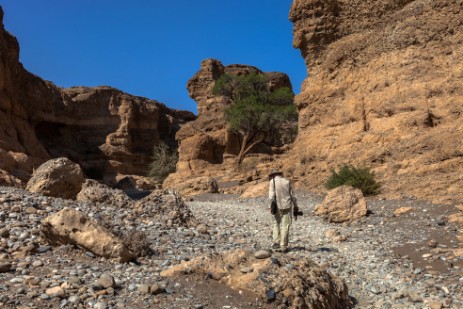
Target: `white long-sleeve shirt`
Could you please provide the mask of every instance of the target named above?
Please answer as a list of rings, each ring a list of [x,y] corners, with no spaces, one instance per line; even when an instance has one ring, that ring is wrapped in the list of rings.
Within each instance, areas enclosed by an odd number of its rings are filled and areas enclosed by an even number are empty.
[[[277,204],[279,209],[290,209],[292,206],[291,199],[293,196],[292,187],[291,189],[290,181],[286,179],[279,175],[278,175],[269,181],[269,199],[273,199],[274,194],[276,190],[276,196]],[[274,182],[275,180],[275,191],[274,191]]]

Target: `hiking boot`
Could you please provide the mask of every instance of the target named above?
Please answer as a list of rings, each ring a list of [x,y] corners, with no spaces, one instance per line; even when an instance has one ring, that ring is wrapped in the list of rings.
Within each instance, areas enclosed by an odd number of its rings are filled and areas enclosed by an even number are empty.
[[[275,250],[278,252],[283,253],[287,253],[289,251],[287,247],[281,247]]]
[[[277,243],[273,243],[271,246],[272,249],[276,249],[280,248],[280,245]]]

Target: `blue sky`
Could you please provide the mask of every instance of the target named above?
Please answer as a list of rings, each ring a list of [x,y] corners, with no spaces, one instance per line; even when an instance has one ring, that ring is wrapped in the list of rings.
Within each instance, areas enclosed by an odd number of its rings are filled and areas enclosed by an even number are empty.
[[[112,0],[84,0],[74,1],[52,0],[0,0],[5,14],[4,20],[5,28],[18,38],[20,46],[20,60],[29,71],[62,87],[108,85],[134,95],[146,97],[163,103],[172,108],[196,111],[196,104],[188,95],[185,84],[199,70],[201,61],[208,58],[218,59],[225,65],[238,63],[256,66],[264,71],[279,71],[289,75],[295,92],[299,93],[301,84],[306,75],[305,65],[299,51],[292,47],[292,23],[287,19],[292,0],[238,0],[228,1],[206,0],[179,0],[175,1],[143,0],[128,1]]]

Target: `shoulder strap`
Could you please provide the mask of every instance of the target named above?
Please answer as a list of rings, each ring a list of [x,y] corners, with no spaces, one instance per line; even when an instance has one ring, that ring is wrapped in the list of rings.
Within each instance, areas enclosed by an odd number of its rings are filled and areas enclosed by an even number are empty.
[[[275,178],[273,178],[273,182],[274,196],[275,201],[276,199],[276,193],[275,182]]]

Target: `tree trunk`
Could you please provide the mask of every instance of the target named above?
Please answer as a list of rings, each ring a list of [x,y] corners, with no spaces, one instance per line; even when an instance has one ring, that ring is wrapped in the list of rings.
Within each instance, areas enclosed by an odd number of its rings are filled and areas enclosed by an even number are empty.
[[[260,138],[255,137],[259,134],[254,134],[252,138],[250,140],[249,135],[250,134],[246,134],[243,136],[243,140],[241,146],[240,152],[237,159],[238,159],[238,164],[241,164],[244,158],[249,151],[256,145],[264,141],[266,136],[264,133]],[[256,139],[252,142],[250,141],[255,138]]]
[[[243,138],[241,144],[240,151],[237,158],[238,166],[243,161],[245,154],[246,146],[248,142],[249,136],[249,134],[247,133],[243,135]]]

